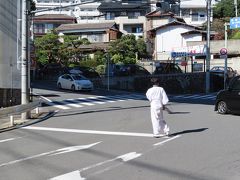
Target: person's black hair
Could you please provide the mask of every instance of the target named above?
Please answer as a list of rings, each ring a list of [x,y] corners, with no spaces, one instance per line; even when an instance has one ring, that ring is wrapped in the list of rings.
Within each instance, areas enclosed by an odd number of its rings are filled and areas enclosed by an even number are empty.
[[[155,85],[159,85],[160,83],[159,79],[157,78],[152,78],[151,81],[152,84]]]

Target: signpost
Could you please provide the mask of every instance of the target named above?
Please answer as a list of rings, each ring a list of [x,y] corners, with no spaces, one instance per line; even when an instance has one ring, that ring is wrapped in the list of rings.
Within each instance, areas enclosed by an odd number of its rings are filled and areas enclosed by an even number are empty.
[[[234,17],[236,18],[231,18],[230,21],[230,29],[233,29],[240,28],[240,17]]]
[[[224,74],[224,89],[226,89],[227,85],[226,86],[227,76],[227,48],[221,48],[220,51],[220,58],[225,59]]]

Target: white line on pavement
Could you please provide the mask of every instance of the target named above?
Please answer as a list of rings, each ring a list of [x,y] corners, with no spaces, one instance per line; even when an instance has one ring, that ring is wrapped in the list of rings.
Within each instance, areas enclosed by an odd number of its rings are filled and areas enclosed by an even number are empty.
[[[86,145],[74,146],[63,148],[47,152],[38,154],[36,155],[31,156],[15,160],[11,161],[6,163],[0,164],[0,167],[2,167],[18,163],[28,160],[41,157],[44,156],[50,156],[57,155],[65,153],[73,152],[75,151],[87,149],[100,143],[102,142],[97,142],[95,143]]]
[[[61,132],[79,133],[86,134],[94,134],[111,135],[128,136],[145,137],[153,137],[153,135],[148,133],[137,133],[125,132],[121,132],[105,131],[89,130],[85,130],[71,129],[59,128],[55,128],[39,127],[29,126],[27,127],[23,127],[23,129],[34,130],[48,131]],[[167,138],[169,137],[164,137]]]
[[[87,178],[83,178],[81,175],[81,172],[98,167],[106,164],[120,159],[123,162],[118,162],[118,164],[132,160],[141,156],[142,154],[134,152],[130,152],[130,153],[125,154],[112,159],[107,160],[96,164],[91,165],[87,167],[83,168],[79,170],[64,174],[50,179],[51,180],[84,180]],[[104,169],[107,170],[108,170],[114,167],[114,166],[111,165],[110,167]],[[100,171],[102,172],[103,171],[104,173],[104,170]]]
[[[154,144],[154,146],[162,145],[167,142],[175,139],[180,137],[182,136],[179,135],[175,136],[171,138],[165,140],[158,143]]]
[[[22,137],[15,137],[17,138],[12,138],[0,140],[0,143],[11,141],[21,138]]]

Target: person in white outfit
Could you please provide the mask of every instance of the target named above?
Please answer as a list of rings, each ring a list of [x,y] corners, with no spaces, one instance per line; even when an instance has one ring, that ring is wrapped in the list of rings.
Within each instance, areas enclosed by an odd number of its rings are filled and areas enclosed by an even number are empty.
[[[166,122],[163,117],[163,110],[165,109],[165,105],[167,104],[169,100],[165,91],[160,85],[159,80],[156,78],[154,78],[150,81],[153,83],[153,87],[149,88],[146,93],[146,96],[147,98],[150,102],[151,118],[153,130],[153,136],[156,137],[160,137],[165,135],[169,135],[169,128]]]

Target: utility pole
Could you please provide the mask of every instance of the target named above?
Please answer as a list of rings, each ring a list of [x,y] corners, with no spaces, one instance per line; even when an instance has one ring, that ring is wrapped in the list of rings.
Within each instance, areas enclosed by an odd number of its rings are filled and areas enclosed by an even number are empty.
[[[207,0],[207,36],[206,53],[206,93],[209,93],[210,91],[210,61],[211,57],[210,52],[210,25],[211,9],[211,0]]]
[[[237,4],[237,0],[234,0],[235,12],[235,16],[238,17],[238,13],[237,10],[238,12],[237,8],[238,10]]]
[[[29,98],[28,81],[28,62],[29,64],[28,53],[28,15],[29,11],[28,10],[28,0],[22,0],[22,48],[21,71],[21,104],[28,104],[29,102]],[[22,112],[21,119],[24,120],[29,118],[29,113],[27,112],[23,113]]]
[[[87,4],[95,2],[101,2],[98,0],[92,0],[84,2],[68,5],[64,6],[60,5],[61,6],[51,8],[38,10],[32,11],[30,11],[30,1],[28,0],[21,0],[22,4],[22,20],[21,24],[22,30],[21,34],[22,42],[21,47],[22,45],[21,56],[21,104],[28,104],[30,101],[30,96],[29,81],[30,77],[29,70],[29,43],[29,15],[34,13],[43,12],[51,10],[60,9],[66,8],[79,5]],[[26,113],[22,113],[21,118],[23,120],[28,119],[30,116],[29,112],[24,112]]]

